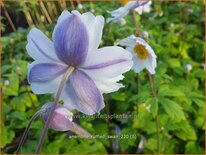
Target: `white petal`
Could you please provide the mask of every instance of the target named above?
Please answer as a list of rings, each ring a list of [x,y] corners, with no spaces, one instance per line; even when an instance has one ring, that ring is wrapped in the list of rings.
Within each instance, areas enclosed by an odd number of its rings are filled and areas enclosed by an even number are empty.
[[[141,6],[135,9],[135,11],[140,15],[142,15],[143,11],[143,6]]]
[[[92,13],[88,12],[83,14],[81,15],[83,16],[81,16],[84,23],[88,31],[89,38],[89,42],[88,53],[89,51],[88,55],[91,52],[95,51],[99,46],[101,40],[103,27],[104,25],[104,20],[103,16],[97,16],[95,17]]]
[[[123,39],[120,43],[120,45],[124,46],[128,46],[133,47],[136,45],[135,39],[136,38],[132,35],[128,37]]]
[[[26,47],[27,50],[29,54],[34,60],[42,62],[52,62],[59,61],[55,53],[54,46],[52,41],[48,39],[48,37],[41,32],[41,31],[36,28],[33,28],[29,33],[27,37],[28,43]]]
[[[121,7],[116,10],[112,11],[106,11],[111,14],[112,17],[107,19],[107,23],[118,20],[120,18],[122,18],[126,16],[129,12],[129,8],[125,7]]]
[[[134,64],[132,68],[133,68],[136,73],[138,73],[143,70],[146,66],[147,64],[145,60],[142,60],[136,57],[134,58],[133,59]]]
[[[124,87],[121,83],[117,83],[118,81],[123,79],[125,77],[121,75],[115,78],[107,79],[103,81],[104,80],[100,81],[94,81],[95,83],[102,93],[109,93],[114,92],[118,90],[123,87]]]
[[[91,77],[94,81],[98,81],[101,79],[107,79],[116,77],[130,70],[131,66],[133,65],[132,56],[129,52],[120,47],[116,46],[112,46],[110,47],[106,47],[99,49],[88,56],[85,62],[81,68],[79,69],[81,69]],[[92,67],[90,66],[99,66],[98,68]],[[116,62],[114,63],[110,64],[112,63],[110,62]],[[89,68],[93,68],[94,69],[89,69]],[[102,66],[104,66],[106,67],[102,67]]]
[[[148,71],[152,74],[155,74],[155,70],[157,63],[156,62],[156,58],[154,58],[150,56],[149,57],[147,60],[147,66],[146,67]]]
[[[63,73],[62,75],[60,75],[56,78],[53,80],[47,82],[37,83],[32,83],[30,84],[32,91],[36,94],[41,94],[52,93],[56,93],[60,83],[63,77]],[[35,64],[38,64],[38,62],[34,61],[36,62],[32,62],[34,63],[28,65],[28,74],[30,70]]]

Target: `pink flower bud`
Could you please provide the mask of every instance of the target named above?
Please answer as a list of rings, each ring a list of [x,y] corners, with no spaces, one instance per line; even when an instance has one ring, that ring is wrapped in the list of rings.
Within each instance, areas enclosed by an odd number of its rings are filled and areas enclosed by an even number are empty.
[[[62,105],[61,104],[57,104],[56,108],[53,115],[49,126],[50,128],[55,130],[58,131],[66,131],[70,130],[73,126],[72,119],[73,114],[67,109]],[[49,115],[53,105],[53,103],[48,103],[41,107],[46,109],[46,110],[42,115],[41,113],[41,117],[45,123]]]

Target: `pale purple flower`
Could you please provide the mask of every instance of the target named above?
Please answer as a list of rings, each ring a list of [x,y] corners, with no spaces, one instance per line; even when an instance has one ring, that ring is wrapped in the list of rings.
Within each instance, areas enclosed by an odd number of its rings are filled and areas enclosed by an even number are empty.
[[[110,11],[106,11],[111,14],[112,17],[108,18],[107,21],[108,23],[113,21],[117,21],[117,20],[126,16],[129,12],[130,11],[146,4],[150,1],[148,0],[143,0],[139,1],[130,1],[125,5],[124,6],[117,9],[118,10]]]
[[[133,63],[134,61],[133,67],[132,67],[135,72],[138,73],[144,69],[145,67],[151,74],[155,74],[155,69],[157,65],[156,59],[156,55],[150,45],[143,39],[139,37],[137,37],[133,35],[130,36],[124,39],[120,42],[120,45],[124,46],[128,46],[127,47],[126,49],[132,53],[133,57]]]
[[[61,104],[57,104],[57,105],[53,114],[49,127],[50,128],[57,131],[66,131],[70,130],[73,126],[72,119],[73,114],[67,109],[62,105]],[[46,111],[41,114],[41,117],[44,121],[45,123],[48,118],[49,114],[51,111],[51,109],[53,105],[53,103],[49,103],[45,104],[42,108],[42,109],[46,109],[44,110]]]
[[[64,101],[64,106],[71,110],[76,109],[86,114],[93,114],[100,111],[105,106],[104,103],[102,94],[116,91],[124,85],[116,82],[123,79],[122,74],[130,70],[133,64],[131,54],[122,48],[116,46],[104,47],[98,49],[101,39],[104,22],[104,18],[101,16],[95,16],[89,12],[81,14],[77,11],[73,11],[70,13],[67,11],[63,11],[57,22],[52,36],[53,41],[49,40],[40,30],[33,28],[28,35],[28,43],[26,47],[29,54],[35,61],[29,65],[28,78],[32,91],[37,94],[56,93],[63,76],[70,66],[74,67],[75,69],[67,80],[60,98]]]
[[[142,15],[144,12],[149,13],[151,10],[152,1],[147,1],[149,2],[144,5],[138,6],[140,7],[135,8],[135,11],[140,15]]]

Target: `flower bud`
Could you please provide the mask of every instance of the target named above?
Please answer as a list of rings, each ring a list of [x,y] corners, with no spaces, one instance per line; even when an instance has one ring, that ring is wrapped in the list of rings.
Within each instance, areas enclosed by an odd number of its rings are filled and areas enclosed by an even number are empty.
[[[149,35],[150,34],[146,31],[144,31],[141,33],[141,37],[146,40],[148,39]]]
[[[10,82],[9,80],[5,80],[4,83],[5,86],[7,86],[11,83]]]
[[[15,72],[20,74],[21,73],[21,69],[18,65],[15,69]]]
[[[121,26],[125,25],[126,24],[126,20],[123,18],[119,18],[117,21],[117,23]]]
[[[192,69],[192,65],[191,64],[187,64],[186,67],[186,68],[189,73]]]
[[[66,131],[70,130],[73,126],[72,119],[73,114],[67,109],[62,105],[61,104],[57,104],[57,105],[52,116],[51,122],[50,123],[49,128],[53,129],[57,131]],[[42,105],[42,109],[45,109],[45,112],[41,114],[41,118],[42,118],[44,122],[46,122],[48,118],[53,105],[53,103],[46,103],[43,107]]]
[[[83,8],[83,6],[80,2],[78,5],[78,9],[82,10]]]

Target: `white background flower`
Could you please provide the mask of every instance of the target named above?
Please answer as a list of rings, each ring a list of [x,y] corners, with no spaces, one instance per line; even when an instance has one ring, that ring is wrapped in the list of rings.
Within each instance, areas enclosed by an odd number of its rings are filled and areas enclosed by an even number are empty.
[[[139,37],[136,37],[133,35],[130,36],[122,40],[120,43],[123,46],[127,46],[127,50],[132,52],[133,58],[133,63],[134,61],[133,68],[136,73],[138,73],[144,69],[145,67],[151,74],[155,74],[155,69],[157,64],[156,60],[156,56],[153,50],[150,46],[146,41]]]

